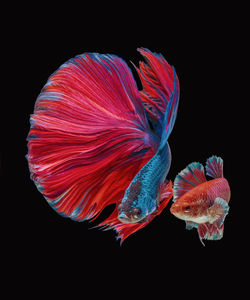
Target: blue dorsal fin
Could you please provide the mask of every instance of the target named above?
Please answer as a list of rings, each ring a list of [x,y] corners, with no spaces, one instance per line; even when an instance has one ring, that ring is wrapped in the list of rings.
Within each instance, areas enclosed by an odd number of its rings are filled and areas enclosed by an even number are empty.
[[[213,157],[208,158],[206,164],[206,174],[211,177],[215,178],[219,178],[223,177],[223,162],[222,158],[215,156],[211,156]]]
[[[174,202],[184,194],[188,191],[199,185],[204,182],[206,182],[206,179],[204,173],[204,169],[203,165],[197,162],[194,162],[190,164],[176,176],[174,183],[173,194],[173,200]]]

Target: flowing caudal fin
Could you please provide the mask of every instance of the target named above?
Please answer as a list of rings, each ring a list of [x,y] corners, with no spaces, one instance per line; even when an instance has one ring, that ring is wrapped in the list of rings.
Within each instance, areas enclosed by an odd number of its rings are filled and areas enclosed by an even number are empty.
[[[140,93],[148,116],[152,123],[156,133],[161,137],[161,143],[160,147],[164,147],[173,128],[176,119],[179,100],[179,81],[174,68],[169,65],[162,55],[150,52],[148,49],[141,48],[137,50],[143,55],[146,60],[146,63],[140,61],[139,69],[137,68],[138,73],[141,79],[143,89]]]
[[[208,159],[207,158],[206,167],[206,174],[211,177],[215,178],[219,178],[223,177],[223,162],[222,158],[215,156],[213,156]]]
[[[117,217],[118,215],[118,210],[114,210],[112,214],[106,220],[99,224],[104,230],[106,230],[114,228],[118,234],[117,238],[121,238],[121,243],[130,235],[135,232],[144,227],[154,219],[157,215],[161,214],[161,213],[171,199],[172,197],[172,182],[170,181],[167,183],[163,183],[159,188],[159,192],[158,207],[156,211],[149,215],[147,219],[141,222],[137,223],[121,223]]]
[[[60,67],[50,78],[42,90],[36,102],[34,113],[31,117],[31,127],[28,137],[28,159],[31,176],[39,190],[44,196],[50,205],[61,215],[79,221],[94,219],[108,204],[117,203],[116,208],[109,218],[105,221],[105,225],[115,229],[123,235],[123,239],[133,232],[129,224],[117,224],[117,207],[123,196],[124,192],[135,175],[140,169],[155,153],[155,146],[136,84],[128,67],[123,60],[113,55],[105,55],[87,53],[71,59]]]
[[[174,202],[178,199],[184,194],[188,191],[199,185],[204,182],[206,182],[206,179],[204,173],[204,168],[201,163],[196,162],[194,162],[190,164],[176,176],[174,183],[173,194],[173,200]]]

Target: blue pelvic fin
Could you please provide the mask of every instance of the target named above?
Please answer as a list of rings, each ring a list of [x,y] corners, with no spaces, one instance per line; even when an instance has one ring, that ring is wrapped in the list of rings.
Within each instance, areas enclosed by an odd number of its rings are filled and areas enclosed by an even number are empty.
[[[173,194],[173,200],[174,202],[184,194],[188,191],[199,185],[204,182],[206,182],[206,180],[204,172],[204,168],[201,163],[196,162],[194,162],[190,164],[183,170],[177,175],[174,181]]]
[[[206,174],[211,177],[214,178],[219,178],[223,177],[223,162],[222,158],[215,156],[211,156],[213,157],[208,158],[206,164]]]
[[[194,222],[190,221],[185,221],[186,225],[186,229],[189,230],[193,229],[194,228],[198,228],[198,224]]]

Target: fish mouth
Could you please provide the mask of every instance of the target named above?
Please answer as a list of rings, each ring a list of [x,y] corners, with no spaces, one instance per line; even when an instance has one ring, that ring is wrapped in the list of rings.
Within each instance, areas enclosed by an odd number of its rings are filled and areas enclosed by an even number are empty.
[[[131,223],[131,221],[129,217],[123,212],[119,214],[118,217],[119,221],[121,221],[123,223]]]
[[[177,212],[178,208],[178,204],[177,206],[175,203],[171,205],[173,206],[170,207],[170,211],[173,215],[177,216],[175,215],[178,215],[178,210]]]
[[[137,218],[128,217],[124,212],[121,212],[118,216],[119,221],[121,221],[123,223],[142,223],[146,221],[147,217]]]
[[[170,209],[170,211],[173,215],[179,219],[184,220],[188,219],[186,218],[188,217],[179,212],[178,208],[179,206],[175,204],[173,204]]]

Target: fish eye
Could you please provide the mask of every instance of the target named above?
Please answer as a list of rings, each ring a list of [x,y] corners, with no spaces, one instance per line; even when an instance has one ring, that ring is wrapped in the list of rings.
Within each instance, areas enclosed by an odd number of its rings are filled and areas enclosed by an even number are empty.
[[[185,211],[186,209],[187,211],[190,210],[190,206],[189,205],[185,207]]]
[[[132,212],[132,214],[135,219],[136,219],[137,217],[138,219],[141,214],[141,209],[137,208],[134,208]]]
[[[121,210],[122,206],[122,204],[119,204],[117,208],[119,212]]]

